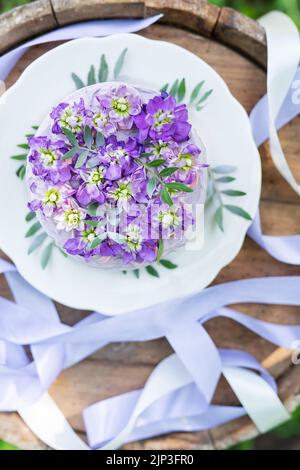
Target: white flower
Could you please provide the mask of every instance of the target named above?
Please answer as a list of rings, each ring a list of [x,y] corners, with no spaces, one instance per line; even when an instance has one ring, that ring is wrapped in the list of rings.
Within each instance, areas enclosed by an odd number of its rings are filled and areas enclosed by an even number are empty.
[[[81,231],[84,230],[84,220],[86,216],[85,212],[76,205],[74,201],[68,200],[63,205],[59,212],[54,218],[57,222],[57,230],[63,230],[69,232],[73,230],[77,230]]]

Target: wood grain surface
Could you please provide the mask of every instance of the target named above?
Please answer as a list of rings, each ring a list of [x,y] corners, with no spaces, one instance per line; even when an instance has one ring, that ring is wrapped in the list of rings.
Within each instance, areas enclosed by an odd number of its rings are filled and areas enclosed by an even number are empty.
[[[84,437],[84,429],[81,414],[83,408],[99,400],[141,387],[157,363],[172,351],[165,339],[143,343],[122,343],[108,346],[80,364],[62,373],[53,385],[50,392],[71,424]],[[193,52],[209,63],[225,80],[233,94],[249,112],[266,90],[266,78],[263,69],[229,47],[231,40],[224,38],[227,45],[174,26],[160,24],[150,27],[141,34],[146,37],[173,42]],[[290,352],[273,346],[230,320],[216,319],[206,324],[209,333],[219,347],[244,349],[252,354],[266,366],[278,380],[280,395],[290,409],[294,408],[299,401],[300,380],[300,368],[291,365]],[[270,156],[267,143],[260,148],[263,168],[263,181],[261,209],[263,227],[267,234],[292,234],[300,232],[300,200],[276,171]],[[222,449],[239,441],[256,435],[257,431],[247,417],[208,432],[196,433],[177,433],[126,446],[127,449]],[[235,260],[220,273],[214,283],[218,283],[251,277],[268,276],[300,275],[299,267],[282,264],[274,260],[251,240],[246,239],[243,248]],[[44,445],[36,439],[16,414],[0,414],[0,437],[25,449],[44,449]],[[257,305],[236,305],[237,309],[254,317],[275,323],[290,324],[299,324],[299,308]],[[300,180],[300,165],[299,158],[300,142],[299,117],[280,131],[283,146],[296,177]],[[19,62],[8,78],[6,86],[11,86],[28,64],[55,44],[33,47]],[[224,380],[222,380],[215,395],[214,403],[235,404],[237,400]],[[87,313],[75,311],[59,305],[60,316],[67,324],[74,324]],[[1,278],[0,295],[11,297],[5,281]],[[255,41],[262,47],[265,37],[258,32]],[[165,7],[171,2],[151,2]],[[198,2],[172,2],[186,5]],[[70,4],[75,2],[66,0],[58,3]],[[224,39],[220,28],[217,34]]]

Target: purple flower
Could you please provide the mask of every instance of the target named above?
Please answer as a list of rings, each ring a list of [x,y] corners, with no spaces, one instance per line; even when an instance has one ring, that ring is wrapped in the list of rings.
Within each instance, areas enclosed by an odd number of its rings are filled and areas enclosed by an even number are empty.
[[[63,156],[68,150],[64,141],[51,141],[48,137],[33,137],[28,139],[28,143],[30,147],[29,162],[31,163],[32,173],[37,176],[45,180],[50,180],[54,183],[66,183],[71,177],[71,171],[70,166],[73,160],[62,160]]]
[[[100,104],[101,109],[107,110],[109,117],[113,122],[117,123],[119,128],[125,130],[131,129],[133,125],[133,117],[138,115],[141,110],[141,99],[138,93],[134,89],[130,88],[123,84],[116,87],[112,87],[109,91],[98,95],[97,99]]]
[[[136,125],[139,130],[139,139],[142,143],[144,141],[149,137],[155,140],[167,140],[171,137],[177,142],[182,142],[188,139],[191,128],[191,126],[188,122],[188,111],[186,105],[177,105],[175,98],[168,95],[167,97],[161,96],[157,96],[150,100],[146,106],[145,110],[134,119]]]
[[[29,204],[29,208],[33,211],[41,210],[45,217],[50,217],[60,209],[67,198],[72,196],[74,192],[71,188],[61,185],[52,185],[42,181],[40,182],[33,182],[30,186],[31,191],[35,197]]]
[[[79,102],[71,104],[65,103],[60,103],[56,108],[55,107],[50,115],[53,120],[52,132],[55,134],[61,134],[63,127],[71,131],[75,134],[82,132],[83,128],[88,122],[88,115],[83,98],[81,98]]]
[[[100,150],[99,157],[99,161],[107,167],[106,178],[111,181],[115,181],[121,179],[121,178],[130,174],[136,169],[136,165],[134,159],[138,157],[140,152],[136,139],[130,137],[127,142],[117,140],[115,136],[108,138],[105,145]]]
[[[117,129],[117,123],[113,121],[110,117],[109,112],[109,110],[100,105],[98,110],[93,114],[92,119],[92,125],[94,129],[98,132],[102,133],[105,137],[107,137],[115,133]]]
[[[84,171],[86,170],[81,171],[82,184],[81,184],[76,193],[76,198],[81,205],[85,206],[93,202],[98,202],[99,204],[103,204],[106,198],[103,189],[103,183],[105,178],[106,168],[103,166],[97,166],[90,170]]]

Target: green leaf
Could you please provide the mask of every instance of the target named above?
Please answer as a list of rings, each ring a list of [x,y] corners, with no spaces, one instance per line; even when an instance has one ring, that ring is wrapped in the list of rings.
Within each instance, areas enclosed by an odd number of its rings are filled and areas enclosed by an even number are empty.
[[[35,125],[33,125],[32,128],[34,130],[38,130],[39,126]]]
[[[92,168],[97,167],[95,166],[99,165],[99,158],[97,157],[93,157],[89,159],[86,165],[88,169]]]
[[[114,78],[116,81],[119,77],[123,67],[125,58],[127,52],[127,48],[125,48],[121,53],[116,63],[114,70]]]
[[[148,274],[154,277],[158,278],[160,277],[158,271],[152,266],[150,265],[145,268]]]
[[[88,150],[84,150],[79,156],[76,162],[75,167],[77,169],[82,167],[85,163],[89,154],[89,152]]]
[[[200,82],[199,82],[195,87],[192,92],[190,99],[190,104],[192,104],[197,98],[205,82],[204,80]]]
[[[161,265],[166,268],[172,270],[178,268],[178,265],[175,264],[168,260],[162,259],[161,258],[160,263]]]
[[[26,173],[26,165],[22,165],[17,169],[16,174],[21,180],[24,180]]]
[[[183,101],[184,98],[186,93],[186,86],[185,79],[183,78],[180,83],[178,87],[177,95],[178,101],[179,102]]]
[[[71,76],[74,82],[77,89],[80,89],[85,87],[85,84],[84,83],[78,75],[74,73],[73,72]]]
[[[51,257],[52,251],[54,245],[52,241],[43,251],[41,255],[41,266],[43,270],[46,269]]]
[[[29,150],[30,148],[30,146],[29,145],[24,143],[25,144],[18,144],[17,147],[18,147],[25,150]]]
[[[228,196],[239,197],[247,195],[245,194],[247,193],[240,191],[236,190],[232,190],[228,189],[230,190],[224,190],[220,192]]]
[[[93,85],[97,83],[96,77],[96,73],[94,65],[91,65],[90,69],[89,70],[87,81],[87,85],[89,86]]]
[[[141,153],[139,156],[139,158],[146,158],[152,156],[153,154],[149,152],[148,153],[144,152],[145,153]]]
[[[89,226],[93,227],[97,227],[99,225],[100,221],[98,220],[84,220],[84,223]]]
[[[11,157],[10,158],[17,161],[26,161],[27,159],[27,154],[23,154],[19,155],[15,155]]]
[[[158,160],[154,160],[148,163],[148,166],[151,167],[156,167],[160,166],[166,162],[166,160],[164,159],[156,159]]]
[[[171,88],[169,94],[175,97],[176,97],[178,90],[179,85],[179,81],[180,80],[176,79]]]
[[[133,270],[133,272],[136,278],[139,279],[140,277],[140,271],[138,269],[134,269],[136,270]]]
[[[28,251],[28,255],[32,254],[33,252],[41,246],[46,239],[48,237],[46,233],[41,233],[41,234],[34,238],[30,246],[29,247]]]
[[[170,183],[166,183],[166,187],[169,189],[177,191],[181,191],[189,193],[193,192],[193,189],[190,187],[182,183],[177,182],[174,182]]]
[[[92,145],[93,140],[92,131],[91,129],[87,124],[84,129],[84,141],[87,147],[90,149]]]
[[[96,146],[97,148],[103,146],[103,145],[105,141],[103,134],[101,132],[97,132],[96,137]]]
[[[31,226],[29,230],[26,232],[25,237],[26,238],[32,237],[34,235],[41,229],[41,226],[40,222],[36,222],[35,224]]]
[[[156,261],[158,262],[160,261],[164,251],[164,241],[161,239],[159,242],[158,248],[157,257]]]
[[[90,249],[94,249],[99,246],[102,242],[103,241],[100,237],[96,237],[90,244]]]
[[[170,196],[169,191],[168,193],[167,189],[163,188],[160,193],[160,194],[162,201],[169,205],[171,208],[173,205],[173,201],[171,197]]]
[[[234,214],[239,216],[247,220],[252,220],[252,218],[248,212],[247,212],[243,209],[237,206],[231,205],[224,205],[225,208]]]
[[[148,181],[147,188],[147,193],[151,199],[151,196],[152,198],[154,192],[156,188],[157,182],[157,180],[155,176],[154,176]]]
[[[98,203],[94,203],[89,205],[86,207],[87,212],[92,216],[95,216],[97,212],[97,210],[99,206],[99,204]]]
[[[179,169],[176,167],[168,167],[170,168],[166,168],[162,170],[159,174],[160,177],[166,177],[171,175],[177,171]]]
[[[61,248],[57,246],[58,249],[61,254],[66,258],[68,258],[68,254]]]
[[[162,92],[167,92],[169,85],[167,82],[160,90]]]
[[[36,216],[36,213],[31,211],[31,212],[28,213],[25,218],[25,221],[28,222],[32,221]]]
[[[67,152],[67,153],[62,156],[62,160],[66,160],[70,158],[73,158],[76,153],[78,153],[78,149],[77,147],[73,147],[72,149]]]
[[[108,69],[108,64],[106,60],[106,58],[104,54],[102,54],[100,63],[100,67],[98,77],[99,82],[106,82],[108,78],[109,68]]]
[[[221,205],[217,210],[214,217],[215,217],[215,220],[220,229],[220,230],[224,232],[223,217],[223,208]]]
[[[75,135],[70,130],[66,128],[62,128],[63,135],[64,134],[67,138],[68,140],[73,146],[78,147],[78,143]]]
[[[201,98],[197,103],[197,106],[199,106],[199,105],[204,103],[207,99],[213,92],[212,88],[211,90],[210,90],[205,93],[204,94]]]
[[[226,174],[233,173],[237,168],[233,166],[229,165],[222,165],[215,167],[211,169],[212,172],[218,174]]]
[[[229,176],[225,176],[223,177],[217,178],[216,181],[218,183],[227,183],[232,182],[236,180],[236,178]]]

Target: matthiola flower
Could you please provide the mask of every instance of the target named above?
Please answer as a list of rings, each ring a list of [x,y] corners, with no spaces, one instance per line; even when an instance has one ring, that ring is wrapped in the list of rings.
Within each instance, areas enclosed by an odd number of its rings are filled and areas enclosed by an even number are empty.
[[[80,204],[85,206],[95,201],[101,204],[105,202],[105,196],[103,190],[103,183],[105,179],[106,167],[100,165],[88,170],[83,170],[81,173],[82,183],[78,189],[76,193],[76,198]]]
[[[46,137],[40,136],[42,137],[33,137],[28,139],[28,143],[30,147],[29,161],[31,164],[33,174],[44,179],[50,180],[54,183],[62,182],[63,183],[67,181],[71,178],[71,172],[70,168],[71,160],[62,160],[63,155],[68,151],[65,142],[61,140],[57,141],[53,141]]]
[[[110,118],[113,122],[118,123],[118,127],[121,129],[131,129],[133,125],[133,117],[138,115],[141,110],[141,99],[139,94],[128,88],[125,84],[110,88],[111,89],[103,94],[100,94],[96,97],[100,104],[101,108],[107,110]]]
[[[121,205],[125,207],[127,203],[129,203],[133,196],[133,191],[131,183],[129,179],[122,179],[124,180],[120,180],[115,183],[110,187],[109,187],[107,192],[109,197],[109,200],[115,202],[119,205]]]
[[[122,245],[124,249],[123,260],[124,264],[128,264],[135,261],[140,263],[145,261],[149,263],[153,262],[157,256],[157,244],[153,241],[148,239],[148,224],[144,222],[138,223],[134,221],[128,225],[124,231],[124,244]]]
[[[182,142],[188,139],[191,128],[191,126],[188,122],[188,111],[186,105],[177,105],[175,97],[163,94],[161,96],[157,96],[150,100],[142,113],[135,117],[135,123],[139,131],[139,139],[143,142],[149,137],[155,140],[167,140],[171,137],[177,142]]]
[[[35,212],[41,210],[45,217],[51,217],[62,205],[65,199],[66,199],[73,194],[73,191],[69,188],[65,186],[53,185],[48,184],[44,182],[38,182],[40,183],[33,182],[30,186],[30,191],[34,194],[35,198],[29,204],[30,209]]]
[[[104,164],[107,168],[106,174],[106,178],[111,181],[115,181],[121,178],[130,174],[136,166],[133,160],[139,156],[139,148],[136,139],[129,138],[127,142],[119,141],[114,136],[107,139],[106,145],[102,147],[100,152],[99,157],[100,162]]]
[[[87,224],[83,224],[83,228],[80,230],[75,230],[74,237],[67,240],[64,246],[66,252],[72,255],[80,255],[84,257],[88,258],[94,255],[96,251],[90,247],[92,243],[98,237],[103,235],[103,228],[99,226],[100,227],[92,227]]]
[[[65,128],[76,134],[80,133],[88,121],[87,116],[87,110],[86,110],[84,101],[81,97],[80,102],[71,104],[65,103],[61,103],[55,108],[53,110],[50,116],[53,120],[52,132],[55,134],[61,134],[63,128]]]
[[[98,132],[100,132],[106,137],[107,137],[115,133],[117,129],[117,124],[110,118],[109,114],[109,110],[100,105],[98,110],[92,115],[92,120],[91,120],[93,128]]]
[[[56,226],[58,230],[63,230],[69,232],[75,230],[80,230],[80,231],[84,229],[84,220],[86,217],[86,213],[81,209],[79,207],[72,199],[68,199],[62,203],[60,209],[53,219],[57,222]]]
[[[168,138],[168,140],[163,140],[159,139],[158,141],[148,142],[146,143],[145,148],[145,152],[147,153],[151,153],[156,158],[163,158],[172,159],[177,157],[179,153],[180,149],[180,147],[177,142],[175,142],[172,138]]]

